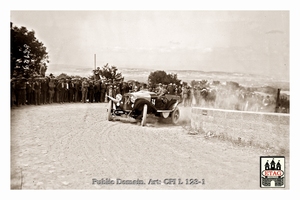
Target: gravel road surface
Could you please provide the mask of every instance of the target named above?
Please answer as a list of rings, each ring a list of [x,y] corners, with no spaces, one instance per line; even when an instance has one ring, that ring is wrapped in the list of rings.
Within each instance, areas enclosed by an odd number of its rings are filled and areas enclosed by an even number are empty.
[[[148,117],[147,126],[142,127],[135,123],[106,120],[107,103],[66,103],[48,105],[15,107],[11,109],[11,189],[122,189],[148,189],[153,190],[194,189],[259,189],[259,156],[270,155],[266,150],[240,146],[214,138],[207,138],[200,134],[193,135],[189,133],[189,115],[191,108],[180,107],[181,113],[180,124],[175,126],[151,116]],[[286,159],[286,167],[289,168],[289,159]],[[289,188],[288,181],[285,188]]]

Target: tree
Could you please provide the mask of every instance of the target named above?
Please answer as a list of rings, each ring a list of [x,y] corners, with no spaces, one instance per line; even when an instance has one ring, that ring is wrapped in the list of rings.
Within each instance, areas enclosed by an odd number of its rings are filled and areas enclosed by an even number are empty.
[[[177,78],[177,74],[172,73],[170,74],[165,73],[167,72],[160,70],[156,70],[158,71],[151,72],[149,76],[148,77],[148,83],[150,86],[154,86],[159,83],[165,84],[174,83],[178,85],[180,84],[180,80]]]
[[[19,28],[15,26],[11,23],[11,77],[19,76],[20,75],[26,77],[31,77],[37,75],[45,76],[45,73],[47,69],[47,64],[49,61],[48,53],[43,43],[38,40],[35,36],[35,31],[28,31],[26,27]]]
[[[97,70],[93,70],[95,75],[98,73],[107,80],[112,83],[119,83],[124,79],[121,72],[118,72],[118,70],[116,66],[109,66],[108,63],[101,68],[102,69],[97,68]]]

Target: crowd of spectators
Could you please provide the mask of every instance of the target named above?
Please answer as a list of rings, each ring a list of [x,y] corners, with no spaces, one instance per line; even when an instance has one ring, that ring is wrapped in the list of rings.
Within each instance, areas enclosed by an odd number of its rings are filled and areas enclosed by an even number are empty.
[[[159,84],[151,86],[145,83],[140,83],[135,81],[127,82],[123,81],[119,82],[83,77],[70,77],[56,78],[52,76],[29,78],[19,77],[11,79],[11,106],[32,105],[37,105],[57,103],[74,103],[78,102],[85,103],[95,103],[108,102],[107,96],[116,97],[116,94],[124,94],[130,92],[145,90],[156,92],[160,95],[169,94],[180,96],[183,107],[191,106],[208,107],[220,109],[251,111],[260,112],[258,111],[274,112],[276,108],[278,112],[289,113],[289,96],[285,95],[281,95],[277,106],[276,94],[265,94],[234,85],[214,84],[196,85],[168,83],[170,84]]]

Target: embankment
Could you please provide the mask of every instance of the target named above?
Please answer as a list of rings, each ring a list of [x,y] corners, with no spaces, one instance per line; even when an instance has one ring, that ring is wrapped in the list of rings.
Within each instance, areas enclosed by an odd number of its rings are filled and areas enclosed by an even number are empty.
[[[290,115],[288,114],[273,113],[253,112],[227,110],[192,107],[191,125],[194,130],[221,138],[236,142],[253,146],[257,146],[265,148],[270,148],[283,153],[285,152],[289,152],[289,123]]]

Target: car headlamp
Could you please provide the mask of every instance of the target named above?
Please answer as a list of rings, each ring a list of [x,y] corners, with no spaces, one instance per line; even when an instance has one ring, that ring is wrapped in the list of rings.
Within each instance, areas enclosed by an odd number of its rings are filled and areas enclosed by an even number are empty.
[[[133,96],[131,96],[130,99],[131,102],[134,103],[136,101],[137,97]]]
[[[122,95],[121,94],[117,94],[116,96],[116,100],[119,101],[122,99]]]

